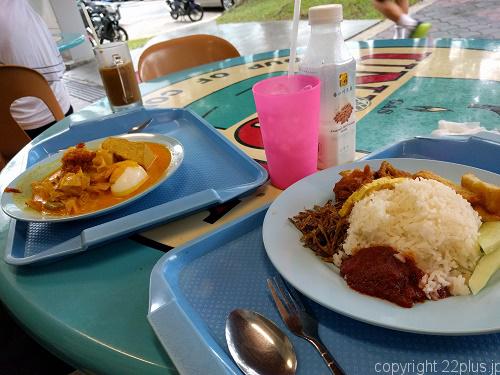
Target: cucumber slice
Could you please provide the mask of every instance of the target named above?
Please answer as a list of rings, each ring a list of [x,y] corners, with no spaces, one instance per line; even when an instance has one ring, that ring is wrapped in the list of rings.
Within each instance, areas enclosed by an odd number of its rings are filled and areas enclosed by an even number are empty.
[[[489,254],[484,255],[479,261],[474,270],[472,275],[469,280],[469,286],[473,294],[475,295],[486,285],[488,281],[491,277],[500,267],[500,249]]]
[[[479,230],[479,234],[478,241],[482,249],[485,254],[489,254],[495,251],[500,249],[500,221],[494,222],[486,222],[482,224]]]

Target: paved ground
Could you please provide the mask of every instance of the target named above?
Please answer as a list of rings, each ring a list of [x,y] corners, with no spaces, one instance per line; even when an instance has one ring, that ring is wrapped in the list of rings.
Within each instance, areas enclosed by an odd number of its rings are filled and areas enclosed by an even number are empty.
[[[467,38],[496,39],[500,38],[500,0],[438,0],[417,12],[415,16],[418,20],[429,22],[433,25],[431,31],[430,36],[434,38]],[[392,38],[393,34],[392,27],[385,31],[376,35],[374,39],[383,39]]]
[[[122,3],[120,10],[122,17],[120,23],[127,31],[131,40],[154,36],[164,33],[189,27],[193,24],[189,19],[182,19],[174,20],[171,18],[169,8],[164,0],[153,0],[149,1],[130,1]],[[196,24],[203,24],[211,21],[215,19],[222,13],[222,9],[212,8],[206,8],[204,11],[204,18]]]

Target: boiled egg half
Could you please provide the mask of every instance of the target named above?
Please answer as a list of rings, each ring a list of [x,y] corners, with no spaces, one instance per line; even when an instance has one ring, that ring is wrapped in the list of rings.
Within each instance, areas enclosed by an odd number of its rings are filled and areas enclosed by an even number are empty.
[[[109,181],[111,185],[111,191],[114,196],[124,196],[132,193],[136,190],[148,179],[148,175],[144,168],[134,161],[130,160],[126,160],[117,163],[115,168],[110,177]]]

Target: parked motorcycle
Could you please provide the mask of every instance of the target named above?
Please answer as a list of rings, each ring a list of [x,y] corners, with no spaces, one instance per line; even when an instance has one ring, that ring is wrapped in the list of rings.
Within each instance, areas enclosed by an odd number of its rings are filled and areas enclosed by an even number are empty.
[[[121,18],[120,5],[115,5],[100,1],[82,0],[81,1],[88,13],[98,39],[99,43],[122,41],[128,41],[128,35],[125,29],[119,25],[119,21]],[[96,41],[85,16],[83,15],[83,11],[80,9],[89,38],[93,46],[97,45],[97,41]]]
[[[170,13],[171,17],[175,20],[181,17],[187,16],[192,22],[200,21],[203,17],[204,13],[203,8],[193,0],[166,0],[167,5],[170,7]]]

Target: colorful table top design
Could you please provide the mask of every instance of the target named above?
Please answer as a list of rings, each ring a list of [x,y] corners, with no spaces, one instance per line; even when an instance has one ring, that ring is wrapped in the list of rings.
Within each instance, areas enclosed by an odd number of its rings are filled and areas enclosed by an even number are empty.
[[[267,184],[250,196],[234,200],[214,209],[201,212],[149,231],[133,238],[115,242],[50,265],[18,268],[0,262],[0,297],[19,320],[44,346],[77,368],[97,373],[146,374],[175,373],[175,368],[159,344],[147,322],[149,276],[153,266],[166,250],[178,246],[273,200],[281,192]],[[367,153],[404,138],[429,135],[441,119],[452,121],[478,121],[488,129],[500,128],[500,41],[458,40],[394,40],[351,43],[352,50],[358,61],[357,94],[357,111],[358,119],[357,150]],[[266,165],[251,90],[252,85],[259,80],[272,75],[284,74],[288,69],[287,49],[229,60],[192,69],[165,77],[141,86],[145,105],[150,108],[182,107],[191,109],[204,118],[253,158]],[[111,113],[105,101],[100,101],[73,115],[72,121],[87,120]],[[22,152],[1,172],[1,189],[24,168],[26,152]],[[0,220],[0,246],[5,247],[8,219],[1,213]],[[69,120],[63,120],[44,134],[41,139],[68,127]]]

